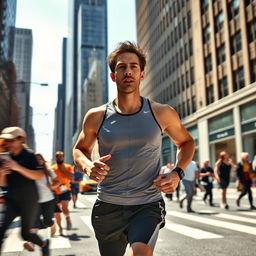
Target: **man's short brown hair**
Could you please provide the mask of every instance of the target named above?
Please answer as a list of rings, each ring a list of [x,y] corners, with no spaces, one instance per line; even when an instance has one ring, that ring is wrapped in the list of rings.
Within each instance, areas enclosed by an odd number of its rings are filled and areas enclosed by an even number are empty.
[[[115,67],[117,62],[117,58],[120,54],[130,52],[128,53],[133,53],[137,55],[139,59],[141,71],[145,71],[144,70],[146,63],[146,56],[145,54],[139,46],[134,43],[129,41],[125,41],[118,44],[117,48],[112,52],[110,54],[107,59],[108,60],[108,64],[110,68],[111,72],[115,73]]]

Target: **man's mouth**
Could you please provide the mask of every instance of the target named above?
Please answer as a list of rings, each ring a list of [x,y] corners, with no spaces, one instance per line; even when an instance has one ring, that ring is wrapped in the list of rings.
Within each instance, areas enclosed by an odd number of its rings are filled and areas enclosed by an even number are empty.
[[[126,78],[122,81],[124,81],[124,83],[129,83],[134,82],[134,80],[130,78]]]

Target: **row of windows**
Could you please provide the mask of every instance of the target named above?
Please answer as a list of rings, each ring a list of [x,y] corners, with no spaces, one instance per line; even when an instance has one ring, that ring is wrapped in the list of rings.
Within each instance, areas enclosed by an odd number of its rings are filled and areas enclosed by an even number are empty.
[[[177,112],[179,114],[180,118],[184,118],[195,112],[196,112],[197,108],[196,103],[196,97],[192,95],[192,99],[188,99],[185,101],[184,101],[176,106],[172,106]],[[166,104],[166,103],[168,104],[171,99],[170,96],[170,92],[172,87],[171,85],[164,90],[157,96],[155,100],[161,103]]]

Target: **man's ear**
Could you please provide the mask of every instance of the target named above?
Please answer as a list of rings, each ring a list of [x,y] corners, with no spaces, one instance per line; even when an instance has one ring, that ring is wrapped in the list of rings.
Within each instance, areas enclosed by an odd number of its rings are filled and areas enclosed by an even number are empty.
[[[142,71],[141,74],[141,80],[145,79],[144,78],[144,71]]]
[[[110,74],[110,76],[113,82],[117,81],[115,79],[115,75],[112,71]]]

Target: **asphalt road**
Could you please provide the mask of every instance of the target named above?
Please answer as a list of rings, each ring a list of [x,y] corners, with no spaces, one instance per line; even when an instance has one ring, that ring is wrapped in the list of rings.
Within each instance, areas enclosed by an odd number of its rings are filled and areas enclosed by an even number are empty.
[[[221,209],[218,207],[220,200],[220,190],[214,189],[214,196],[215,208],[204,204],[202,200],[202,194],[199,190],[193,201],[193,208],[197,213],[186,213],[186,208],[180,209],[174,197],[174,201],[170,201],[166,200],[166,208],[167,212],[166,219],[166,226],[160,232],[154,254],[156,256],[193,256],[197,255],[204,256],[214,255],[223,256],[251,256],[256,255],[256,211],[250,211],[247,196],[242,199],[240,209],[235,204],[235,200],[237,196],[235,189],[229,189],[228,194],[229,210]],[[73,225],[72,230],[64,230],[64,237],[57,235],[51,239],[51,256],[84,256],[99,255],[97,244],[90,222],[91,208],[96,197],[95,193],[94,194],[79,195],[79,208],[73,209],[72,204],[70,204],[72,222]],[[37,247],[34,252],[24,251],[22,246],[23,242],[19,237],[19,220],[16,220],[8,232],[8,237],[5,241],[2,254],[3,256],[34,255],[41,255]],[[43,230],[40,232],[43,237],[49,236],[49,231]],[[256,191],[254,188],[254,200],[256,205]]]

